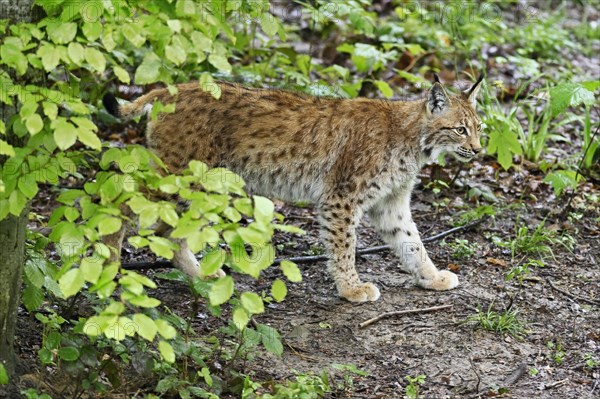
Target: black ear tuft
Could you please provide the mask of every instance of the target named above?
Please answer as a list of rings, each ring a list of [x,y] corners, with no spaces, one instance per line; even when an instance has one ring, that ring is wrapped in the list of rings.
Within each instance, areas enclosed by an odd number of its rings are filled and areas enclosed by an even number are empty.
[[[440,82],[435,82],[431,88],[428,96],[427,107],[431,114],[437,114],[442,112],[448,107],[449,103],[449,99],[447,94],[442,86]]]
[[[439,83],[441,83],[439,76],[437,73],[435,73],[433,74],[434,78],[434,82]]]
[[[482,73],[481,73],[478,78],[477,80],[470,89],[466,92],[465,91],[465,95],[468,100],[474,107],[476,106],[477,98],[478,93],[481,87],[481,84],[484,78],[484,74]]]
[[[116,98],[112,93],[107,93],[103,98],[102,102],[106,110],[112,115],[118,118],[120,115],[119,109],[120,107]]]

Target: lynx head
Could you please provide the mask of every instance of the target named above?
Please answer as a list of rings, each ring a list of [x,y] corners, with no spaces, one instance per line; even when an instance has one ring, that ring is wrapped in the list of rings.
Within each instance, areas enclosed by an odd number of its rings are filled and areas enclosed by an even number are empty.
[[[435,74],[436,80],[429,92],[426,104],[426,122],[420,137],[421,151],[426,159],[435,160],[442,152],[449,152],[462,161],[467,161],[473,158],[481,149],[480,139],[481,129],[481,122],[475,110],[477,95],[483,80],[483,73],[470,89],[457,95],[449,96]]]

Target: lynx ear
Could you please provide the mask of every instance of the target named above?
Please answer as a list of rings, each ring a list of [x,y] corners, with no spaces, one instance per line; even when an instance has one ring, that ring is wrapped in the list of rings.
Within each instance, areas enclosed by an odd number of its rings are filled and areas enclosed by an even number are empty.
[[[476,105],[477,96],[482,82],[484,77],[483,73],[481,73],[474,85],[467,91],[465,92],[464,93],[469,102],[475,107]]]
[[[429,92],[427,104],[427,108],[430,114],[438,114],[444,111],[448,107],[449,103],[449,98],[439,80],[434,83]]]

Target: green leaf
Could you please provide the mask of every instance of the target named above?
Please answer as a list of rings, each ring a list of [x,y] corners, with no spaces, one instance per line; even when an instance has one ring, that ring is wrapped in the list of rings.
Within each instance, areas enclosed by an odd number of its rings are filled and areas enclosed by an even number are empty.
[[[292,262],[287,260],[282,260],[280,266],[282,271],[289,281],[294,282],[302,282],[302,277],[301,272],[296,264]]]
[[[271,222],[274,216],[274,205],[272,201],[264,197],[258,196],[253,196],[254,204],[254,218],[258,221],[263,222],[261,223],[267,224]]]
[[[149,246],[152,251],[157,255],[167,259],[172,259],[174,255],[174,251],[175,246],[172,242],[167,239],[160,237],[149,237],[150,242]]]
[[[47,26],[47,32],[49,37],[54,43],[59,44],[65,44],[70,42],[74,39],[77,32],[77,24],[72,22],[63,23],[59,22],[60,23],[49,23]]]
[[[184,63],[187,59],[187,55],[184,49],[179,46],[172,44],[166,46],[165,53],[166,57],[176,65],[178,66]]]
[[[87,39],[91,42],[93,42],[97,39],[102,35],[103,28],[101,23],[99,23],[101,22],[97,20],[95,21],[89,22],[85,22],[83,25],[82,30]]]
[[[139,85],[155,83],[159,80],[160,74],[161,62],[155,54],[154,56],[146,56],[143,62],[138,67],[135,73],[134,83]]]
[[[74,125],[67,121],[65,118],[60,117],[52,122],[51,126],[54,130],[54,139],[57,145],[61,150],[65,150],[69,148],[76,142],[77,138],[78,132]]]
[[[63,347],[58,350],[58,357],[62,359],[63,360],[70,361],[74,361],[78,359],[80,355],[80,354],[77,348],[71,347]]]
[[[261,340],[265,348],[270,352],[278,356],[281,356],[283,352],[283,346],[280,339],[280,336],[277,330],[269,326],[262,324],[257,324],[257,330],[261,335]]]
[[[560,196],[565,188],[570,187],[574,189],[578,186],[579,181],[583,180],[583,176],[575,171],[571,170],[559,170],[548,174],[543,181],[550,184],[553,188],[557,196]]]
[[[175,8],[177,17],[178,16],[194,16],[196,12],[196,10],[194,2],[187,0],[178,0],[176,4],[176,8]]]
[[[101,220],[98,225],[98,229],[99,233],[103,236],[109,235],[120,231],[122,226],[122,222],[120,218],[112,217],[108,217]]]
[[[69,57],[74,64],[78,66],[81,66],[85,58],[85,51],[84,47],[80,44],[76,42],[72,42],[68,45],[67,49],[67,53]]]
[[[600,88],[600,80],[594,80],[590,81],[582,82],[581,85],[588,90],[593,92],[599,88]]]
[[[222,304],[226,302],[230,299],[233,294],[234,288],[234,284],[233,280],[231,276],[224,276],[213,283],[210,290],[209,295],[210,302],[212,306],[217,306]]]
[[[104,55],[100,51],[96,49],[88,46],[85,50],[85,58],[88,63],[94,68],[94,70],[101,74],[105,71],[106,65],[106,60]]]
[[[564,112],[569,107],[574,107],[583,104],[590,106],[594,104],[595,98],[593,93],[580,84],[572,83],[562,83],[551,89],[550,90],[550,103],[552,115],[555,116]]]
[[[161,301],[155,298],[151,298],[146,295],[140,295],[138,296],[132,297],[127,300],[133,305],[146,308],[155,308],[160,305]]]
[[[40,115],[36,113],[27,118],[28,119],[24,122],[28,130],[32,136],[40,132],[42,129],[44,125],[43,121]]]
[[[255,293],[251,292],[243,292],[240,298],[242,306],[251,314],[257,314],[264,313],[264,304],[262,298]]]
[[[38,287],[32,284],[27,284],[23,290],[22,295],[22,300],[27,310],[31,312],[38,309],[42,305],[44,298],[44,294],[42,290]]]
[[[221,98],[222,92],[220,87],[214,80],[212,76],[209,72],[205,72],[200,76],[199,83],[200,87],[202,91],[209,92],[215,99],[219,100]],[[202,173],[197,174],[195,170],[194,172],[195,176],[203,176],[206,172],[206,165],[202,164],[205,167],[202,169]],[[192,163],[190,163],[190,168],[192,167]],[[193,162],[199,163],[197,160]]]
[[[175,361],[175,354],[173,348],[168,342],[161,340],[159,343],[158,348],[161,355],[164,360],[169,363],[174,363]]]
[[[60,288],[65,297],[67,298],[72,296],[79,292],[85,282],[81,272],[79,269],[71,269],[60,278],[59,283]]]
[[[15,37],[11,38],[10,37],[5,39],[3,37],[4,43],[0,47],[0,58],[3,62],[12,67],[16,70],[18,75],[23,75],[27,71],[28,65],[28,61],[26,57],[22,52],[23,44],[20,39]]]
[[[19,190],[14,190],[10,195],[8,200],[9,210],[10,213],[15,216],[19,216],[27,203],[27,197]]]
[[[113,66],[113,71],[116,77],[122,82],[126,84],[130,84],[130,77],[127,71],[123,68],[119,66]]]
[[[176,227],[179,219],[179,217],[177,213],[173,207],[166,205],[165,206],[161,206],[160,211],[160,217],[164,222],[173,227]]]
[[[507,129],[494,129],[490,132],[488,144],[488,152],[491,154],[498,153],[498,161],[502,167],[506,170],[512,166],[512,159],[513,155],[522,155],[522,148],[519,142],[517,134]]]
[[[48,44],[44,44],[37,50],[37,55],[41,58],[42,64],[44,68],[47,72],[53,71],[58,65],[60,61],[60,54],[55,46]]]
[[[77,130],[77,135],[80,141],[84,144],[93,149],[98,150],[102,149],[102,144],[100,140],[96,134],[91,130],[86,128],[80,127]],[[76,118],[71,118],[74,119]]]
[[[205,254],[201,261],[200,266],[200,274],[205,277],[214,273],[222,267],[226,258],[227,254],[224,250],[220,248],[215,249]]]
[[[44,101],[42,104],[44,113],[51,121],[53,121],[57,118],[58,114],[58,107],[55,103],[51,102]]]
[[[10,157],[14,157],[15,155],[14,148],[9,144],[4,141],[5,140],[0,139],[0,155],[7,155]]]
[[[388,99],[392,97],[394,93],[393,91],[387,82],[379,80],[377,80],[374,82],[376,86],[382,93]]]
[[[285,284],[282,280],[278,279],[276,279],[273,283],[271,289],[271,294],[276,301],[279,302],[283,301],[287,295],[287,288]]]
[[[135,324],[138,335],[150,342],[153,341],[158,331],[157,325],[155,323],[152,319],[144,314],[138,313],[133,315],[133,321]]]
[[[231,73],[232,69],[231,65],[225,56],[216,54],[211,54],[208,59],[209,63],[216,67],[219,71],[227,73]]]
[[[31,199],[35,197],[38,192],[38,186],[36,180],[35,173],[29,173],[29,174],[21,176],[18,181],[18,187],[21,192],[28,198],[26,199]]]
[[[170,324],[166,321],[162,319],[155,319],[154,322],[157,328],[157,330],[161,337],[165,339],[172,339],[176,337],[177,333],[176,329]]]
[[[103,263],[101,259],[97,258],[90,257],[86,257],[82,259],[81,264],[79,269],[84,280],[95,284],[101,276],[103,268]]]
[[[9,383],[9,379],[7,371],[3,363],[0,362],[0,385],[6,385]]]
[[[261,14],[260,23],[262,29],[267,35],[272,37],[277,33],[279,29],[279,25],[276,17],[267,12]]]
[[[250,317],[246,311],[242,308],[238,307],[234,309],[232,318],[234,323],[239,330],[243,330],[247,325],[250,319]]]

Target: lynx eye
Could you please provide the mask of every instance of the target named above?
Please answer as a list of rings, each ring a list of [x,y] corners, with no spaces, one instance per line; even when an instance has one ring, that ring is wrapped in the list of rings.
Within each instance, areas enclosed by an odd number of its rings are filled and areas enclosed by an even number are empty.
[[[460,135],[466,135],[467,133],[467,129],[463,126],[462,126],[455,129],[455,132]]]

